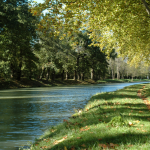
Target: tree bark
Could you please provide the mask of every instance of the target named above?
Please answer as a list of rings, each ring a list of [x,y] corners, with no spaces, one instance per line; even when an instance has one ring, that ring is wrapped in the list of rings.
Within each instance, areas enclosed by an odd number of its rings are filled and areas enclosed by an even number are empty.
[[[42,67],[42,71],[40,77],[40,79],[41,81],[44,75],[45,69],[46,68]]]
[[[141,0],[144,6],[145,7],[148,14],[150,17],[150,9],[148,5],[149,5],[145,0]]]
[[[95,69],[91,68],[91,79],[94,80],[94,70]]]
[[[66,71],[66,80],[68,80],[68,71]]]
[[[46,80],[48,81],[50,77],[50,68],[47,68]]]
[[[112,78],[114,81],[114,70],[112,68]]]
[[[81,72],[81,80],[84,81],[84,72]]]
[[[64,78],[64,70],[63,70],[61,76],[63,78],[61,78],[63,82]]]
[[[120,79],[119,67],[118,66],[118,60],[117,62],[117,79]]]
[[[80,79],[79,66],[79,60],[80,56],[78,56],[77,59],[77,65],[76,72],[78,80]]]
[[[74,70],[74,79],[76,82],[77,78],[77,72],[78,71]]]
[[[55,70],[53,68],[52,75],[52,81],[55,81]]]

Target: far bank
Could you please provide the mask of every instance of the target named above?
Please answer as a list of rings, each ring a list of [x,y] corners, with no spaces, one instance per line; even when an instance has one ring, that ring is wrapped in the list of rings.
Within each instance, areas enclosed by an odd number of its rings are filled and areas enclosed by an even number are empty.
[[[146,79],[118,79],[120,80],[114,79],[115,80],[109,79],[99,80],[85,79],[84,81],[80,80],[76,80],[72,79],[64,80],[63,81],[59,79],[55,80],[56,81],[46,80],[47,79],[40,80],[32,79],[30,80],[26,78],[21,78],[21,80],[20,81],[12,79],[7,80],[1,79],[0,80],[0,90],[5,89],[11,89],[22,88],[39,87],[49,87],[54,86],[71,85],[78,85],[93,84],[110,83],[116,83],[133,82],[137,82],[150,81],[150,80]]]

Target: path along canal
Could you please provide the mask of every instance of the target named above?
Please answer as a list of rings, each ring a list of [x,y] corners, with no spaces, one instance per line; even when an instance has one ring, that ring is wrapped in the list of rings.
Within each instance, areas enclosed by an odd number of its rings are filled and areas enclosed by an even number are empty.
[[[52,87],[28,88],[15,89],[3,90],[0,91],[0,150],[16,150],[16,147],[23,145],[29,145],[29,141],[33,142],[35,138],[38,138],[49,126],[53,126],[63,121],[63,119],[67,119],[74,113],[74,109],[83,108],[87,103],[91,96],[97,93],[104,92],[114,91],[125,87],[130,85],[143,83],[145,82],[140,82],[136,83],[115,83],[107,84],[85,85],[66,86]]]

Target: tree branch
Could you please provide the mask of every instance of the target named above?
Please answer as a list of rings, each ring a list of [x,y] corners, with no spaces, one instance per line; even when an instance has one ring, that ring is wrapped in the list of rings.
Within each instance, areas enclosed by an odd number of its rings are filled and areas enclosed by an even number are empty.
[[[141,0],[146,9],[147,12],[150,17],[150,10],[149,5],[145,0]]]

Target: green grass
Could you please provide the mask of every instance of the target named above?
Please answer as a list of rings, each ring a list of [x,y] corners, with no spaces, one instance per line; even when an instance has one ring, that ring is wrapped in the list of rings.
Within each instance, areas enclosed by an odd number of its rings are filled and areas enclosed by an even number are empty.
[[[143,84],[139,85],[135,85],[124,88],[115,92],[100,93],[95,95],[90,99],[88,103],[82,111],[81,113],[75,113],[69,120],[65,120],[60,124],[56,126],[50,128],[38,139],[37,139],[30,149],[34,150],[38,150],[42,149],[49,150],[104,150],[110,149],[123,150],[127,149],[132,150],[146,150],[150,149],[150,113],[146,105],[142,102],[144,101],[137,96],[137,91],[143,87]],[[144,94],[150,89],[150,84],[144,84],[146,85]]]
[[[113,79],[115,80],[111,79],[105,79],[103,80],[99,80],[96,82],[101,83],[117,83],[130,82],[137,82],[146,81],[150,81],[149,79],[140,79],[142,80],[138,79],[132,79],[134,80],[130,79]]]

